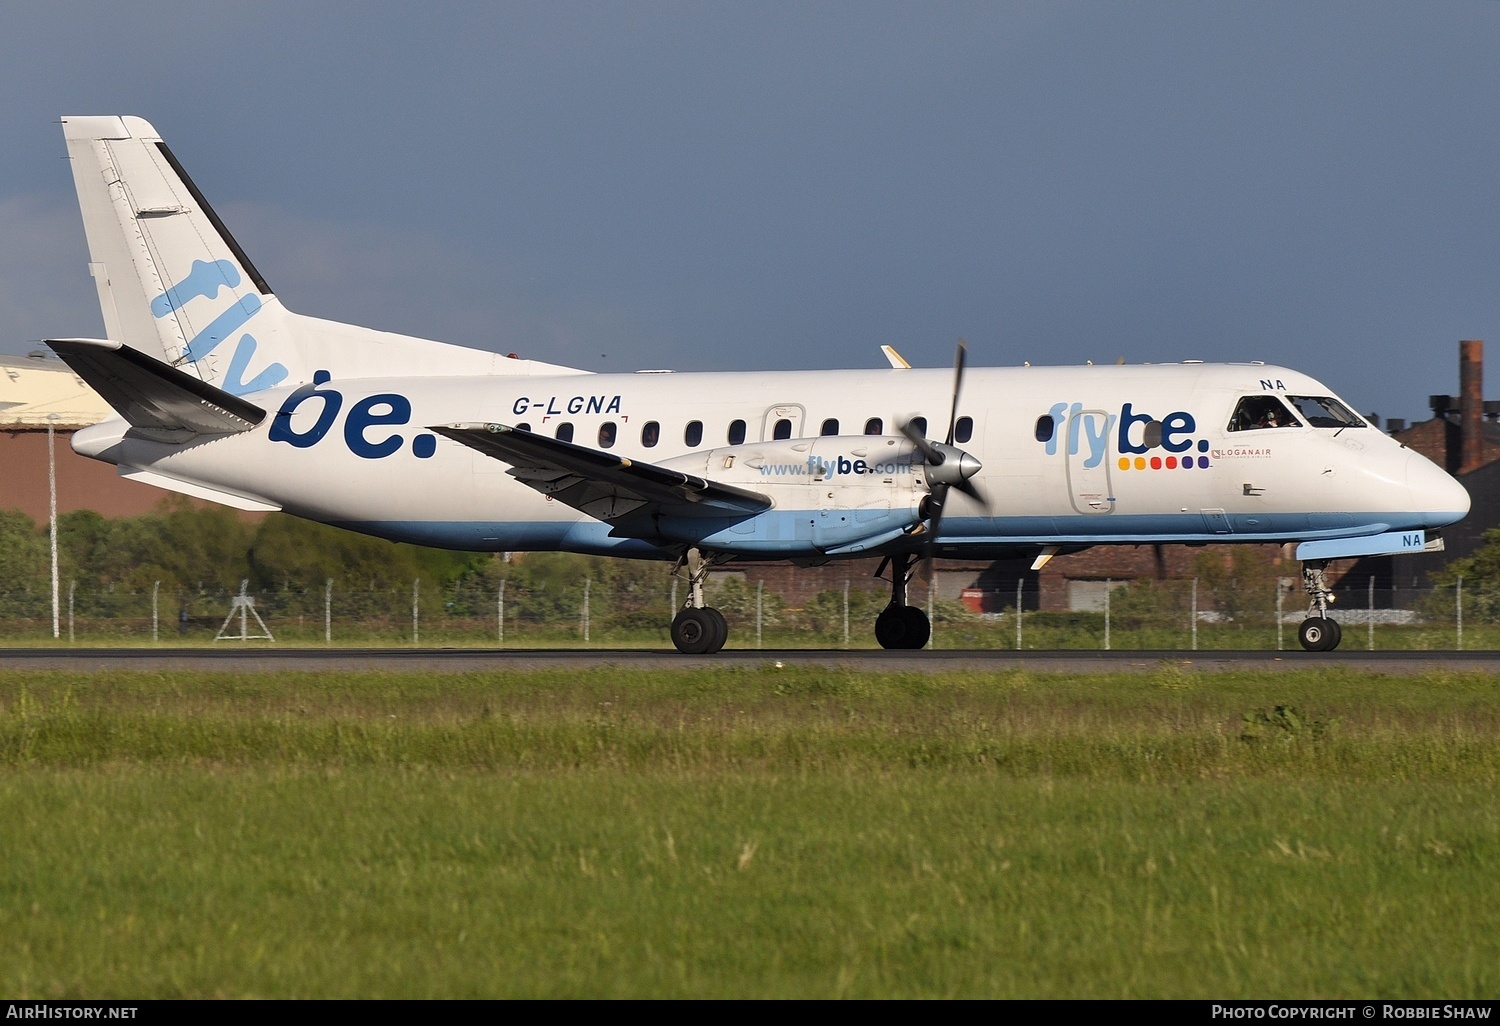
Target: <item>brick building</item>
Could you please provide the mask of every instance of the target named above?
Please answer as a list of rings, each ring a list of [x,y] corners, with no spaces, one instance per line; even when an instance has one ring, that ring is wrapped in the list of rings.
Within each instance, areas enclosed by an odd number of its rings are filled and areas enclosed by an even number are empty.
[[[1401,555],[1363,558],[1346,567],[1346,579],[1357,584],[1374,577],[1381,600],[1399,606],[1403,591],[1426,589],[1430,575],[1449,561],[1471,555],[1482,543],[1483,532],[1500,525],[1500,401],[1485,401],[1483,390],[1483,342],[1471,340],[1460,343],[1459,394],[1430,396],[1429,405],[1434,417],[1408,427],[1399,421],[1387,425],[1392,436],[1454,474],[1471,495],[1471,511],[1464,520],[1443,530],[1445,550],[1442,556]]]
[[[115,467],[77,455],[70,447],[72,433],[106,418],[112,411],[102,399],[50,354],[36,353],[21,359],[0,359],[0,509],[19,508],[39,524],[49,519],[49,485],[48,426],[52,427],[59,514],[80,509],[93,509],[109,517],[137,515],[154,509],[166,495],[161,490],[118,477]]]

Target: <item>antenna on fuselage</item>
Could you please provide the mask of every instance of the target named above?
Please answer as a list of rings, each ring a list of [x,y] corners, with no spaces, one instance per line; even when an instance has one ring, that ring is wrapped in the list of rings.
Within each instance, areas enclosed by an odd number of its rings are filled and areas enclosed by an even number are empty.
[[[911,364],[892,346],[883,344],[879,347],[893,369],[910,369]]]

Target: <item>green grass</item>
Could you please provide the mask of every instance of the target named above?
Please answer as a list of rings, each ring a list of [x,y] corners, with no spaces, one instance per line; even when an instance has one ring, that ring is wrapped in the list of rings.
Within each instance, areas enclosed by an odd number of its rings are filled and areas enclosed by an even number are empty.
[[[224,996],[506,996],[1487,997],[1500,983],[1500,680],[1476,673],[1384,678],[1345,671],[1207,674],[1170,662],[1149,673],[1072,677],[1037,674],[864,674],[821,668],[457,674],[0,673],[0,991],[18,998]]]

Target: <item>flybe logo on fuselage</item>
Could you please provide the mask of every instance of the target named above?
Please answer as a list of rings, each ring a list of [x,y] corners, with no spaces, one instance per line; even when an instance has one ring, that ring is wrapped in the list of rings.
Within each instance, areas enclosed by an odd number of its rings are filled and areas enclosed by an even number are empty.
[[[1048,411],[1054,426],[1045,439],[1045,452],[1055,456],[1064,445],[1069,456],[1083,456],[1082,466],[1087,469],[1099,468],[1112,453],[1117,454],[1117,467],[1121,470],[1209,468],[1209,442],[1207,438],[1196,438],[1196,419],[1188,411],[1174,411],[1158,417],[1127,401],[1116,414],[1097,409],[1086,409],[1082,403],[1058,402]]]
[[[301,386],[288,395],[274,416],[268,435],[269,440],[305,449],[316,445],[332,432],[344,405],[344,395],[337,389],[328,387],[332,375],[326,370],[317,370],[312,382]],[[382,459],[400,451],[407,442],[404,435],[389,428],[410,424],[413,406],[407,397],[397,393],[377,393],[362,397],[350,407],[344,418],[341,436],[347,449],[363,459]],[[430,459],[436,453],[436,436],[424,430],[411,438],[410,451],[419,459]],[[307,404],[316,402],[318,406],[301,409]]]

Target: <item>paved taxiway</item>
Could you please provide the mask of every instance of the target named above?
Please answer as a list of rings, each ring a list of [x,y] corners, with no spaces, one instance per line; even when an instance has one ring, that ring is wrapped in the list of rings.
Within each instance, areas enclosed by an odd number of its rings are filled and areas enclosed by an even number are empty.
[[[768,665],[840,667],[873,671],[926,672],[1033,670],[1048,673],[1144,672],[1168,662],[1209,671],[1246,670],[1303,670],[1324,667],[1363,669],[1375,675],[1413,675],[1439,668],[1500,674],[1500,651],[1464,652],[1420,651],[1375,652],[1351,650],[1328,653],[1245,651],[1076,651],[942,650],[911,652],[860,650],[728,650],[709,657],[687,657],[670,650],[599,649],[331,649],[250,647],[222,648],[0,649],[0,670],[41,669],[82,671],[190,669],[245,672],[264,671],[373,670],[404,672],[465,672],[489,670],[588,669],[615,666],[639,669],[685,669],[695,667],[750,667]]]

